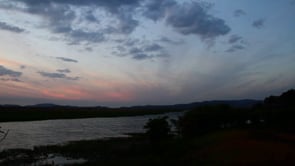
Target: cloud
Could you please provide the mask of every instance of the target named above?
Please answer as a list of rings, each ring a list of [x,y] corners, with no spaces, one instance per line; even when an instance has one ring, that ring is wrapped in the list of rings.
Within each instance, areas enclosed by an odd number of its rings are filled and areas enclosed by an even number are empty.
[[[234,34],[235,35],[231,35],[228,40],[228,44],[230,44],[230,48],[225,51],[225,52],[232,53],[236,51],[245,49],[248,45],[246,41],[242,38],[244,37],[238,35]]]
[[[80,42],[84,42],[97,43],[102,42],[106,40],[104,35],[103,33],[95,32],[88,32],[81,30],[72,30],[72,29],[67,32],[66,33],[68,37],[71,37],[67,40],[71,41],[70,44],[80,44]]]
[[[147,55],[149,54],[139,53],[135,53],[137,54],[133,54],[132,58],[138,60],[140,60],[152,58],[152,56]]]
[[[263,28],[265,23],[265,19],[258,19],[254,21],[253,20],[252,26],[258,29],[259,29]]]
[[[16,77],[20,77],[22,74],[22,72],[15,71],[8,69],[1,65],[0,66],[0,76],[5,76]]]
[[[133,32],[140,23],[136,16],[141,15],[149,19],[156,21],[163,19],[165,20],[166,24],[172,27],[178,32],[184,35],[196,34],[204,39],[212,39],[226,34],[230,31],[230,27],[226,24],[224,20],[211,15],[208,11],[212,5],[204,2],[195,2],[181,3],[174,0],[92,0],[39,0],[15,0],[24,4],[28,7],[24,10],[31,14],[39,15],[45,18],[48,22],[48,26],[53,33],[58,33],[64,35],[71,44],[78,44],[81,42],[85,42],[96,43],[105,41],[108,34],[129,34]],[[101,11],[102,8],[111,15],[107,15],[112,21],[101,24],[98,17],[103,18],[103,15],[97,15],[97,11]],[[88,26],[81,27],[82,24]],[[78,8],[80,12],[76,12]]]
[[[246,13],[245,11],[241,9],[236,9],[238,10],[235,10],[233,14],[235,17],[239,17],[247,14]]]
[[[144,51],[149,52],[159,51],[163,50],[163,47],[158,44],[154,43],[155,44],[147,45],[144,47]]]
[[[137,5],[139,2],[139,0],[98,0],[82,0],[84,1],[78,0],[38,0],[16,0],[19,1],[24,2],[30,6],[43,5],[51,5],[52,3],[61,4],[69,4],[79,6],[86,6],[93,5],[102,6],[113,12],[116,12],[120,6],[127,5]]]
[[[228,41],[229,45],[230,44],[236,43],[242,40],[244,38],[238,35],[231,35]]]
[[[49,72],[39,71],[38,73],[42,76],[44,77],[56,79],[61,79],[74,80],[78,80],[81,78],[77,77],[68,77],[66,74],[62,73],[53,73]]]
[[[80,44],[80,42],[96,43],[105,41],[105,35],[112,33],[128,34],[134,31],[134,29],[139,25],[138,21],[133,18],[134,13],[134,9],[139,6],[141,0],[80,0],[14,0],[27,6],[23,10],[31,14],[42,16],[48,25],[44,26],[48,28],[51,32],[59,34],[64,35],[65,39],[71,43],[68,44]],[[97,15],[97,13],[102,11],[102,9],[110,14],[106,17],[116,20],[116,23],[109,24],[103,27],[99,19],[106,16]]]
[[[156,58],[160,58],[167,57],[168,55],[166,52],[165,48],[161,45],[157,43],[151,42],[145,40],[133,39],[125,39],[127,40],[122,40],[116,41],[120,44],[118,46],[114,47],[115,51],[112,52],[113,55],[120,56],[120,57],[129,56],[133,58],[133,59],[140,60]]]
[[[62,73],[70,73],[72,72],[68,69],[57,69],[57,72]]]
[[[236,51],[245,49],[245,46],[237,44],[238,45],[234,45],[232,46],[227,50],[225,51],[231,53],[232,53]]]
[[[103,31],[105,32],[121,34],[129,34],[133,32],[139,24],[139,21],[134,19],[133,16],[135,14],[132,8],[121,8],[115,15],[118,20],[117,25],[116,23],[113,27],[112,25],[106,30]]]
[[[94,50],[90,47],[85,47],[84,50],[90,52],[92,52]]]
[[[56,59],[61,60],[67,62],[78,63],[78,61],[73,59],[62,57],[56,57]]]
[[[184,35],[194,34],[199,36],[203,39],[212,39],[222,35],[226,34],[231,30],[229,26],[227,26],[224,20],[213,16],[207,13],[211,6],[211,4],[203,2],[178,3],[173,0],[165,0],[161,1],[155,0],[150,0],[145,6],[146,8],[143,13],[144,16],[155,21],[162,19],[165,19],[166,24],[174,28],[178,32]]]
[[[20,65],[20,69],[25,69],[27,67],[24,65]]]
[[[172,7],[177,5],[176,1],[172,0],[149,0],[147,1],[146,2],[145,7],[143,11],[143,15],[146,17],[155,21],[159,21],[158,20],[163,18],[167,14],[168,10],[171,10],[168,8],[172,8]]]
[[[116,36],[120,37],[129,35],[146,19],[163,22],[167,26],[171,27],[178,33],[185,35],[195,35],[206,41],[213,40],[218,37],[229,33],[231,29],[223,19],[216,17],[209,13],[212,4],[201,2],[188,2],[184,3],[173,0],[41,0],[16,0],[9,1],[12,6],[14,5],[17,10],[41,17],[43,21],[39,28],[46,28],[52,33],[56,34],[58,40],[64,41],[69,45],[80,45],[84,47],[87,45],[86,51],[92,51],[94,46],[98,43],[113,41]],[[122,56],[130,55],[136,59],[145,59],[159,57],[166,57],[167,55],[159,45],[155,45],[148,47],[138,46],[137,41],[131,39],[120,48],[127,47],[125,52],[118,49],[113,51],[113,55]],[[182,41],[176,41],[166,38],[162,38],[160,42],[176,45],[184,43]],[[59,57],[57,59],[69,62],[77,63],[78,61],[67,58]],[[135,43],[140,51],[135,52],[135,47],[130,46]],[[16,7],[23,6],[22,8]]]
[[[165,43],[176,45],[179,45],[184,43],[184,41],[182,40],[173,40],[169,38],[165,37],[161,37],[158,41]]]
[[[4,22],[1,22],[0,20],[0,29],[3,30],[4,30],[16,33],[21,33],[25,31],[25,30],[16,26],[10,25]]]
[[[193,34],[198,35],[203,39],[212,39],[222,35],[225,35],[231,31],[230,27],[226,25],[224,20],[221,19],[208,14],[207,12],[207,8],[205,8],[199,3],[194,2],[190,3],[186,3],[182,5],[175,6],[167,17],[166,23],[171,26],[178,32],[184,35],[188,35]]]
[[[37,72],[44,77],[55,78],[66,78],[66,75],[61,73],[53,73],[45,72],[39,71],[41,72]]]
[[[0,81],[9,82],[9,81],[16,82],[23,82],[17,78],[0,78]]]

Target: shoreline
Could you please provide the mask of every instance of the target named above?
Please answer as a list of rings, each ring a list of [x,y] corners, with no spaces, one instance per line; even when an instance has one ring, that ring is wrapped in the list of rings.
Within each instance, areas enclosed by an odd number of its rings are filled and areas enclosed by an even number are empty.
[[[66,159],[73,162],[72,165],[116,165],[120,164],[143,165],[175,165],[183,164],[190,166],[191,165],[251,165],[255,164],[286,165],[295,164],[295,145],[291,142],[295,141],[294,134],[288,133],[281,133],[268,130],[236,129],[229,130],[221,130],[214,132],[189,140],[185,140],[174,137],[161,142],[151,143],[144,133],[128,133],[132,136],[124,138],[122,137],[115,138],[72,141],[64,144],[41,146],[35,147],[31,150],[27,149],[13,149],[0,152],[0,164],[11,164],[17,165],[24,164],[33,165],[37,163],[47,162],[48,165],[53,163],[58,165]],[[270,134],[274,137],[269,137]]]
[[[68,111],[60,110],[48,110],[44,111],[44,110],[22,111],[12,111],[6,110],[8,111],[0,111],[0,123],[11,122],[25,122],[36,121],[57,120],[78,119],[100,118],[105,118],[126,117],[133,117],[137,116],[154,115],[159,115],[168,113],[183,112],[186,110],[145,110],[139,111],[141,110],[135,111],[132,110],[128,111],[116,110],[91,111],[83,110],[79,111],[73,110],[75,111],[66,110]]]

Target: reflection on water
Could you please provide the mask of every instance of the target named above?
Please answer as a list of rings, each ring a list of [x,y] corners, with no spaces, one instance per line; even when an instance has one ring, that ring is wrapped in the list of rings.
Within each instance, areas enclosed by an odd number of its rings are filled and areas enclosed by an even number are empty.
[[[129,117],[100,118],[79,119],[61,120],[31,121],[33,122],[12,122],[0,123],[0,126],[4,129],[9,130],[9,133],[4,141],[0,143],[0,152],[4,149],[19,148],[33,148],[33,146],[55,144],[64,143],[70,141],[88,139],[93,139],[111,137],[116,137],[127,136],[123,133],[144,132],[143,126],[147,122],[149,118],[154,118],[160,116],[166,115],[172,118],[176,118],[183,113],[167,113],[169,114],[157,115],[152,115]]]

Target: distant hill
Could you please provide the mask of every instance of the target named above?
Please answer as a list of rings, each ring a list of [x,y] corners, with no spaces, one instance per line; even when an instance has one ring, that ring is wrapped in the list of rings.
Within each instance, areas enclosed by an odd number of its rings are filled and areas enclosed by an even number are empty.
[[[6,104],[4,105],[0,105],[0,107],[20,107],[22,106],[10,104]]]
[[[24,107],[61,107],[63,106],[59,105],[48,103],[40,103],[42,104],[30,105]]]
[[[224,104],[230,105],[231,107],[238,108],[250,108],[255,105],[263,102],[260,100],[245,99],[243,100],[217,100],[211,101],[195,102],[187,104],[183,104],[167,105],[154,105],[136,106],[126,107],[122,107],[119,109],[133,110],[131,109],[138,110],[153,110],[151,109],[159,110],[163,109],[178,110],[187,110],[195,108],[201,106],[207,105]]]
[[[118,109],[122,110],[126,109],[131,110],[150,110],[154,109],[159,110],[165,109],[176,110],[186,110],[205,105],[225,104],[226,104],[236,108],[249,108],[255,105],[255,104],[262,103],[262,101],[258,100],[245,99],[243,100],[216,100],[210,101],[196,102],[185,104],[165,105],[154,105],[134,106],[127,107],[113,108],[114,109]],[[0,107],[5,107],[5,108],[9,107],[11,108],[15,107],[28,108],[48,108],[48,109],[52,108],[61,107],[66,108],[64,107],[70,108],[68,107],[77,108],[82,108],[80,109],[87,108],[100,108],[111,109],[111,108],[99,106],[92,107],[88,107],[68,106],[60,105],[49,103],[41,103],[43,104],[29,105],[25,106],[13,105],[0,105]]]

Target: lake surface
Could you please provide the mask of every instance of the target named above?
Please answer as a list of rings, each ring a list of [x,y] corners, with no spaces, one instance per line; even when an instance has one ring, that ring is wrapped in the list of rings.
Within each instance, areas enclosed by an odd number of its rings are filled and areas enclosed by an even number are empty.
[[[126,136],[125,133],[144,132],[143,127],[150,118],[154,118],[164,116],[174,119],[183,114],[184,113],[180,112],[176,113],[171,113],[156,115],[135,116],[131,117],[123,117],[101,118],[76,119],[58,120],[33,121],[29,122],[10,122],[0,123],[3,130],[10,130],[5,140],[0,143],[0,151],[5,149],[22,148],[33,148],[34,146],[45,145],[49,145],[56,144],[65,143],[69,141],[82,140],[103,138],[114,137],[119,137]]]

